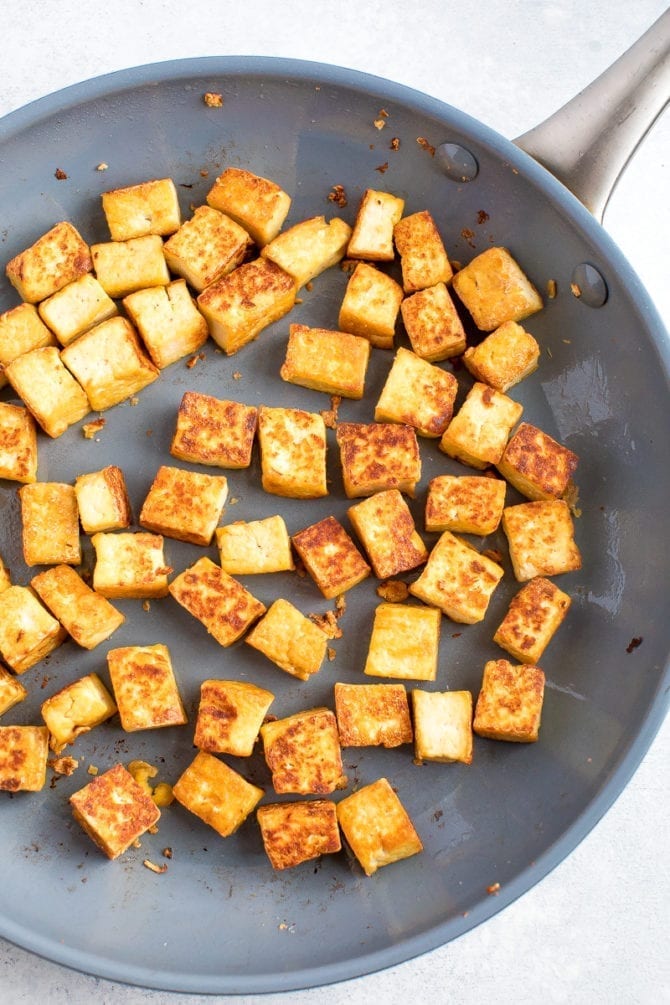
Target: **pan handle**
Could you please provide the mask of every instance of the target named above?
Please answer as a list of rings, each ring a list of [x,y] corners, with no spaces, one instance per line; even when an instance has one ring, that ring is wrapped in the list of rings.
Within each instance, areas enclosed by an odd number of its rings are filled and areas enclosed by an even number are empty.
[[[617,181],[638,146],[670,100],[670,10],[668,10],[617,61],[570,101],[542,123],[514,140],[516,144],[550,171],[600,220]]]

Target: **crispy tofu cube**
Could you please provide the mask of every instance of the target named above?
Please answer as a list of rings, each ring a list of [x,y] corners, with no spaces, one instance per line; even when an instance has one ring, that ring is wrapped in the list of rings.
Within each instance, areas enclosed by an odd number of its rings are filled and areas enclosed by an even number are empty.
[[[0,593],[4,592],[11,584],[10,572],[0,555]]]
[[[404,209],[404,200],[389,193],[371,189],[367,189],[362,196],[347,251],[348,257],[365,259],[373,261],[393,261],[395,254],[393,239],[394,229],[400,220]]]
[[[510,557],[517,581],[523,582],[538,576],[548,577],[581,569],[581,555],[574,538],[574,527],[568,504],[563,500],[543,500],[519,504],[504,508],[502,520],[502,526],[508,540]]]
[[[44,571],[33,578],[30,584],[44,604],[59,621],[78,645],[90,650],[109,638],[125,619],[124,615],[110,604],[108,600],[90,588],[76,571],[68,565],[62,564]]]
[[[522,414],[523,406],[505,395],[480,382],[475,382],[461,407],[451,421],[440,441],[440,448],[451,457],[475,468],[482,469],[500,462],[511,430]]]
[[[217,528],[215,532],[216,543],[219,550],[221,568],[231,575],[263,574],[293,570],[295,567],[291,550],[291,541],[283,518],[279,514],[265,519],[246,522],[240,521]]]
[[[380,868],[423,851],[423,845],[404,806],[386,778],[382,778],[361,788],[338,802],[337,807],[338,821],[347,842],[366,875],[370,876]]]
[[[258,336],[261,331],[287,314],[295,304],[297,287],[294,279],[271,261],[260,258],[242,265],[208,286],[197,298],[197,305],[207,321],[212,338],[225,353],[231,355]]]
[[[331,854],[341,850],[341,842],[335,803],[330,800],[317,800],[265,804],[257,809],[257,817],[265,850],[273,868],[279,870],[291,868],[325,854]]]
[[[63,364],[58,349],[52,345],[32,350],[18,357],[5,367],[4,374],[43,430],[51,437],[57,438],[70,426],[88,414],[91,408],[86,392]]]
[[[265,613],[266,607],[239,583],[208,558],[204,556],[170,582],[169,591],[176,601],[201,623],[221,646],[229,646],[239,639],[255,621]]]
[[[168,647],[162,644],[135,645],[113,649],[107,653],[108,667],[122,728],[127,732],[186,724],[188,720],[182,701],[175,676]]]
[[[45,786],[48,750],[48,732],[46,726],[17,725],[13,726],[0,726],[0,791],[16,792],[21,791],[38,792]]]
[[[81,560],[78,508],[73,486],[55,482],[37,482],[24,485],[19,489],[22,525],[22,540],[24,560],[27,566],[45,564],[79,564]]]
[[[168,591],[168,573],[172,571],[165,563],[163,536],[141,532],[112,533],[98,532],[90,538],[96,554],[96,563],[93,575],[93,589],[106,598],[157,598],[166,596]]]
[[[432,681],[436,678],[441,621],[440,611],[436,608],[397,603],[382,603],[376,607],[364,672],[369,676]]]
[[[352,233],[348,224],[340,218],[333,218],[327,224],[324,216],[318,216],[300,222],[277,236],[261,250],[262,256],[273,261],[294,278],[299,289],[328,268],[336,264],[343,258]]]
[[[539,364],[540,348],[534,337],[515,321],[506,321],[476,346],[465,349],[463,363],[476,379],[504,393],[536,370]]]
[[[446,283],[452,278],[453,272],[440,233],[430,212],[424,210],[402,218],[394,227],[394,241],[400,257],[404,292],[411,293],[431,287],[439,283]]]
[[[258,432],[261,455],[261,467],[262,487],[266,492],[281,496],[295,498],[316,498],[328,495],[326,476],[326,430],[323,415],[292,408],[278,408],[261,406],[259,413]]]
[[[538,428],[528,423],[521,423],[509,441],[497,466],[502,476],[523,495],[532,500],[543,500],[563,497],[572,484],[572,477],[578,465],[579,459],[577,455]]]
[[[304,681],[319,671],[325,657],[328,639],[325,632],[288,601],[280,598],[273,602],[267,612],[256,624],[246,636],[245,641],[286,672]]]
[[[210,545],[228,495],[228,484],[225,476],[218,476],[185,470],[163,464],[158,470],[143,504],[138,523],[147,530],[194,544],[205,546]]]
[[[209,206],[199,206],[194,211],[193,216],[182,224],[178,231],[165,242],[163,250],[169,269],[186,280],[198,293],[241,265],[253,243],[247,231],[228,216]]]
[[[290,196],[274,182],[240,168],[228,167],[216,179],[206,198],[207,203],[212,207],[226,214],[248,231],[255,243],[262,247],[270,242],[279,232],[288,213],[291,203]]]
[[[334,713],[329,708],[319,707],[298,712],[285,718],[266,722],[260,729],[267,764],[272,774],[272,783],[276,794],[290,793],[324,795],[345,787],[348,782],[344,774],[337,725]]]
[[[543,302],[538,292],[507,249],[503,247],[492,247],[476,256],[471,262],[455,274],[452,281],[453,288],[471,315],[478,329],[491,332],[507,321],[520,321],[543,308]]]
[[[36,303],[47,298],[60,289],[92,269],[91,250],[73,225],[66,221],[58,223],[31,246],[12,259],[6,266],[6,276],[24,301]]]
[[[200,696],[193,744],[199,749],[212,753],[220,753],[243,757],[251,756],[266,714],[274,698],[274,693],[249,682],[208,679],[201,684]]]
[[[81,525],[86,534],[92,534],[103,531],[119,530],[129,527],[132,521],[132,513],[125,478],[122,470],[117,465],[108,465],[103,469],[78,476],[75,480],[74,487]]]
[[[56,339],[52,331],[44,324],[39,315],[37,308],[33,304],[23,303],[0,314],[0,387],[6,386],[7,381],[2,368],[24,353],[37,348],[56,345]]]
[[[348,333],[320,328],[313,328],[300,324],[291,324],[285,360],[280,369],[280,377],[288,382],[318,391],[351,399],[363,398],[366,372],[370,356],[371,346],[368,340]]]
[[[380,348],[393,348],[397,319],[403,297],[402,287],[391,277],[365,262],[359,262],[350,277],[338,315],[338,328],[346,332],[368,339],[372,346]]]
[[[415,758],[419,761],[432,761],[446,763],[454,762],[471,763],[473,756],[473,736],[472,731],[473,703],[472,694],[467,691],[431,692],[415,689],[412,693],[412,708],[414,720]]]
[[[376,577],[383,580],[421,565],[427,560],[428,550],[416,529],[412,515],[406,502],[398,490],[392,489],[374,495],[349,508],[348,515],[354,529],[364,547]]]
[[[438,608],[450,619],[459,623],[474,624],[484,619],[492,595],[503,575],[503,568],[496,562],[479,552],[469,544],[445,530],[441,535],[432,550],[422,574],[409,588],[411,594],[428,604]]]
[[[309,574],[323,595],[327,600],[339,596],[359,583],[370,574],[370,567],[344,528],[335,517],[330,516],[303,529],[292,537],[293,545]]]
[[[476,734],[485,738],[515,742],[535,742],[538,738],[544,694],[545,675],[539,667],[522,664],[516,667],[505,659],[489,661],[485,664],[482,683],[475,709],[473,729]]]
[[[425,513],[425,530],[431,532],[450,531],[456,533],[474,534],[483,537],[494,533],[500,524],[506,496],[506,483],[501,479],[479,476],[463,476],[439,475],[429,481]]]
[[[150,234],[125,241],[114,241],[98,243],[91,246],[93,265],[98,280],[107,294],[114,299],[121,299],[138,290],[161,285],[167,285],[171,280],[163,252],[163,242],[160,236]]]
[[[0,716],[2,715],[15,705],[26,698],[27,694],[26,688],[17,680],[15,676],[5,669],[4,667],[0,666]]]
[[[571,604],[571,598],[548,579],[541,577],[537,577],[527,582],[512,599],[505,617],[495,633],[493,640],[516,659],[525,664],[538,664],[547,646],[565,618]]]
[[[61,753],[66,746],[74,743],[78,736],[89,731],[107,720],[116,713],[117,707],[111,695],[97,674],[91,673],[62,688],[43,702],[41,708],[41,713],[50,735],[49,744],[54,753]]]
[[[430,362],[436,362],[462,354],[466,347],[466,337],[464,327],[445,284],[440,283],[419,291],[403,300],[400,308],[403,322],[413,350],[420,357]]]
[[[205,751],[199,751],[173,787],[173,793],[178,802],[212,828],[222,837],[228,837],[239,828],[264,795],[264,790],[248,782],[241,775],[215,756]]]
[[[421,435],[431,438],[441,437],[452,417],[454,403],[459,385],[454,375],[422,359],[412,351],[399,347],[375,408],[374,417],[376,422],[402,423],[413,427]]]
[[[69,801],[75,819],[91,839],[109,859],[116,859],[150,828],[156,825],[160,817],[160,810],[142,785],[136,781],[123,765],[118,764],[95,778],[85,786],[71,795]]]
[[[409,425],[390,423],[352,423],[340,422],[337,427],[336,437],[340,452],[344,489],[348,498],[357,498],[392,489],[396,489],[410,496],[414,495],[416,485],[421,476],[421,458],[415,430]]]
[[[66,631],[54,617],[47,611],[29,588],[18,585],[12,585],[0,593],[0,655],[6,664],[17,674],[23,673],[54,651],[66,638]]]
[[[158,378],[160,372],[143,350],[138,337],[131,323],[124,317],[118,316],[109,319],[90,330],[65,348],[61,354],[62,361],[83,387],[94,410],[103,411],[136,394]]]
[[[151,358],[156,367],[163,369],[184,356],[194,353],[206,342],[209,333],[207,323],[197,307],[187,288],[185,280],[179,279],[165,285],[137,291],[124,298],[123,306],[139,332]]]
[[[0,478],[26,483],[36,482],[38,459],[36,428],[32,415],[26,408],[3,401],[0,405]]]
[[[38,306],[39,315],[55,334],[60,344],[65,346],[96,325],[119,313],[117,306],[92,274],[87,273],[61,289]]]
[[[180,226],[181,217],[176,186],[170,177],[147,181],[102,193],[102,206],[113,241],[124,241],[149,235],[167,236],[174,233]]]
[[[199,464],[235,469],[245,468],[250,465],[254,440],[258,422],[258,408],[194,392],[186,391],[183,396],[178,410],[176,426],[170,448],[171,454],[181,460]]]
[[[379,745],[390,748],[413,742],[413,733],[406,688],[401,684],[349,684],[337,682],[334,686],[335,711],[337,720],[340,742],[343,747],[354,747]]]

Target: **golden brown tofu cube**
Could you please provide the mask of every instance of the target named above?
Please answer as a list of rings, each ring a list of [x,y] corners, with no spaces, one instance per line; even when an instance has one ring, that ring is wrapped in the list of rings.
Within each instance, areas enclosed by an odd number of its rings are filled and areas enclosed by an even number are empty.
[[[173,786],[173,793],[178,802],[223,837],[227,837],[235,832],[254,809],[265,793],[262,789],[248,782],[237,772],[209,752],[200,751]]]
[[[326,430],[323,415],[292,408],[278,408],[261,406],[259,413],[258,433],[261,456],[262,487],[266,492],[281,496],[295,498],[316,498],[328,495],[326,476]]]
[[[538,292],[507,249],[503,247],[492,247],[476,256],[471,262],[455,274],[452,281],[453,288],[471,315],[479,330],[491,332],[507,321],[520,321],[543,308],[543,302]]]
[[[237,641],[266,610],[265,606],[250,593],[236,580],[205,556],[170,582],[169,591],[176,601],[201,623],[220,645],[226,647]]]
[[[221,567],[231,575],[263,574],[293,570],[295,566],[291,550],[291,541],[283,518],[279,514],[265,519],[246,522],[240,521],[217,528],[215,536],[220,558]]]
[[[113,299],[121,299],[138,290],[168,284],[170,277],[163,253],[163,241],[159,235],[147,235],[125,241],[114,241],[98,243],[91,246],[91,252],[96,276],[106,293]]]
[[[249,682],[209,679],[201,683],[199,704],[193,743],[197,748],[212,753],[222,753],[242,757],[250,757],[266,714],[274,698],[274,693]]]
[[[563,500],[545,500],[524,503],[508,507],[503,511],[502,526],[508,540],[510,557],[517,581],[523,582],[538,576],[548,577],[581,569],[581,555],[574,538],[574,527],[568,504]]]
[[[279,232],[289,211],[292,199],[276,183],[240,168],[229,167],[216,179],[206,198],[207,203],[214,208],[226,214],[247,230],[255,242],[261,247],[269,243]]]
[[[185,470],[162,464],[155,476],[139,515],[139,524],[147,530],[190,543],[205,546],[210,544],[227,498],[228,484],[225,476],[218,476]]]
[[[501,393],[478,381],[473,385],[460,409],[453,418],[442,437],[439,447],[448,455],[472,467],[483,469],[500,461],[512,429],[522,414],[523,406]]]
[[[364,672],[369,676],[432,681],[436,678],[441,621],[440,611],[436,608],[397,603],[382,603],[376,607]]]
[[[36,303],[45,299],[83,274],[91,271],[92,266],[91,251],[75,227],[64,221],[58,223],[31,246],[12,259],[6,266],[7,277],[24,301]]]
[[[500,523],[504,506],[507,486],[504,480],[482,476],[463,476],[439,475],[429,481],[425,515],[425,529],[429,532],[450,532],[473,534],[484,537],[495,532]]]
[[[495,633],[493,640],[521,663],[537,664],[547,646],[565,618],[571,604],[571,598],[550,581],[542,577],[536,577],[525,584],[513,598],[502,622]]]
[[[292,537],[293,545],[305,567],[324,597],[331,599],[340,595],[355,586],[370,574],[370,567],[342,525],[332,515],[303,529]]]
[[[338,329],[368,339],[373,346],[380,348],[392,348],[395,334],[397,319],[403,297],[402,287],[391,277],[365,262],[359,262],[349,279],[338,317]]]
[[[501,392],[505,392],[535,371],[539,363],[540,348],[534,337],[515,321],[507,321],[490,334],[478,345],[467,349],[463,356],[463,362],[475,378]]]
[[[65,630],[60,624],[43,606],[32,591],[26,587],[18,585],[12,585],[0,593],[0,655],[7,665],[17,674],[21,674],[43,659],[61,644],[67,636]]]
[[[325,632],[288,601],[280,598],[273,602],[267,612],[256,624],[247,635],[245,641],[286,672],[304,681],[319,671],[325,657],[328,639]]]
[[[258,408],[240,403],[216,398],[209,395],[187,391],[183,395],[178,411],[175,431],[170,448],[171,454],[179,459],[194,463],[234,469],[247,468],[251,462],[252,450],[258,422]]]
[[[96,563],[93,576],[93,589],[107,598],[157,598],[166,596],[168,591],[168,575],[172,570],[165,562],[163,536],[142,532],[112,533],[98,532],[90,538],[96,554]]]
[[[102,206],[113,241],[124,241],[151,234],[165,236],[172,234],[179,228],[181,218],[177,190],[173,181],[169,177],[147,181],[102,193]]]
[[[414,722],[415,756],[417,761],[430,761],[446,763],[454,762],[471,763],[473,756],[473,736],[472,731],[473,703],[472,694],[468,691],[428,692],[416,688],[412,693],[412,707]]]
[[[9,382],[42,428],[50,436],[55,438],[61,435],[68,427],[87,415],[91,408],[86,392],[63,364],[58,349],[52,346],[46,346],[23,354],[6,366],[4,372]]]
[[[26,483],[36,482],[38,461],[36,427],[31,414],[26,408],[6,402],[0,402],[0,478]]]
[[[334,218],[327,224],[324,216],[318,216],[300,222],[280,234],[262,249],[262,256],[273,261],[294,278],[299,289],[326,269],[338,263],[344,256],[352,231],[348,224],[340,218]]]
[[[453,274],[442,239],[432,216],[429,212],[424,210],[402,218],[394,227],[394,241],[400,257],[404,292],[411,293],[449,281]]]
[[[337,805],[338,821],[347,842],[366,875],[371,876],[379,868],[406,858],[423,851],[423,845],[404,806],[386,778],[381,778],[342,799]]]
[[[492,595],[503,575],[503,568],[497,563],[448,531],[444,531],[432,549],[422,574],[409,588],[411,594],[442,611],[446,616],[459,623],[474,624],[484,619]]]
[[[462,354],[466,347],[466,337],[463,325],[445,284],[439,283],[405,298],[401,304],[401,314],[413,351],[420,357],[430,362],[436,362]]]
[[[90,588],[76,571],[68,565],[62,564],[44,571],[33,578],[30,584],[44,604],[59,621],[78,645],[90,650],[109,638],[125,619],[124,615],[110,604],[108,600]]]
[[[342,849],[335,803],[330,800],[316,800],[266,804],[258,808],[257,815],[265,850],[274,870],[283,870],[317,858],[323,854],[332,854]]]
[[[206,341],[209,333],[206,321],[197,308],[183,278],[165,285],[137,291],[124,298],[123,306],[139,332],[153,362],[159,369],[163,369],[183,357],[198,351]]]
[[[186,280],[197,292],[202,292],[205,288],[231,272],[241,264],[253,243],[247,231],[228,216],[209,206],[200,206],[195,209],[192,217],[184,223],[176,233],[166,241],[163,251],[169,269]]]
[[[378,493],[349,508],[348,515],[354,529],[364,547],[376,576],[382,580],[417,567],[427,561],[428,551],[416,529],[412,515],[406,502],[398,490],[393,489]]]
[[[491,739],[519,742],[535,742],[538,738],[544,694],[545,675],[539,667],[522,664],[516,667],[504,659],[489,661],[485,664],[482,683],[475,709],[473,729],[477,735]]]
[[[118,308],[94,276],[87,273],[61,289],[39,305],[39,315],[55,334],[60,344],[65,346],[96,325],[118,313]]]
[[[266,722],[261,729],[265,758],[272,775],[272,783],[276,794],[290,793],[323,795],[345,787],[348,782],[344,774],[337,725],[334,713],[329,708],[319,707],[299,712],[282,719]]]
[[[577,455],[538,428],[528,423],[522,423],[511,437],[497,466],[502,476],[523,495],[532,500],[543,500],[563,497],[572,483],[572,477],[578,465],[579,459]]]
[[[7,381],[2,368],[24,353],[37,348],[56,345],[56,339],[53,333],[42,321],[35,306],[27,303],[23,303],[0,314],[0,388],[6,385]]]
[[[116,859],[150,828],[156,825],[160,818],[160,810],[142,785],[136,781],[123,765],[118,764],[95,778],[85,786],[71,795],[69,799],[74,818],[92,840],[109,859]]]
[[[0,666],[0,716],[2,715],[15,705],[26,698],[27,692],[24,686],[8,671],[4,667]]]
[[[45,564],[79,564],[81,560],[78,508],[73,486],[54,482],[37,482],[24,485],[19,489],[21,511],[23,555],[27,566]]]
[[[118,466],[110,465],[103,469],[78,476],[75,480],[74,488],[82,527],[86,534],[122,529],[131,525],[132,515],[124,474]]]
[[[354,747],[378,745],[390,748],[413,742],[413,734],[406,688],[401,684],[347,684],[338,682],[334,686],[335,710],[341,746]]]
[[[412,351],[399,347],[375,408],[374,417],[376,422],[402,423],[411,426],[421,435],[435,439],[443,434],[452,417],[458,384],[454,375],[422,359]]]
[[[23,791],[33,792],[42,790],[46,781],[46,773],[48,750],[48,732],[45,726],[17,725],[15,726],[0,726],[0,790],[12,792]]]
[[[212,338],[225,353],[231,355],[258,336],[261,331],[287,314],[294,305],[297,289],[294,279],[271,261],[261,258],[242,265],[208,286],[197,298],[197,305],[207,321]]]
[[[336,437],[340,452],[344,489],[348,498],[358,498],[393,489],[413,496],[421,474],[421,458],[415,430],[409,425],[393,423],[354,423],[340,422],[337,427]]]
[[[179,691],[168,648],[162,644],[141,646],[136,645],[112,649],[107,654],[108,667],[122,728],[128,732],[186,724],[188,720]]]
[[[111,695],[97,674],[91,673],[66,686],[48,698],[41,706],[41,713],[50,735],[50,748],[58,754],[68,745],[73,744],[78,736],[89,731],[104,722],[116,713],[117,708]]]
[[[280,377],[288,382],[318,391],[351,399],[361,399],[364,393],[365,379],[371,348],[369,340],[348,333],[320,328],[313,328],[300,324],[292,324],[290,330],[285,360],[280,369]]]
[[[347,251],[348,257],[366,259],[372,261],[392,261],[395,255],[393,239],[395,227],[400,220],[404,209],[404,200],[389,193],[371,189],[367,189],[362,196]]]

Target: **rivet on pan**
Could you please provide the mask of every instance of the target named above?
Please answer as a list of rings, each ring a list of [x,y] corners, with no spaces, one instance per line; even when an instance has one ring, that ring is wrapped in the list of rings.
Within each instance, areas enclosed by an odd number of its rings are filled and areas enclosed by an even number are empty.
[[[458,182],[469,182],[476,178],[479,168],[477,161],[470,151],[464,147],[455,143],[446,142],[436,147],[435,158],[447,177]]]
[[[571,280],[572,293],[588,306],[594,308],[598,308],[604,305],[608,298],[608,287],[601,273],[593,266],[587,263],[581,263],[574,268]]]

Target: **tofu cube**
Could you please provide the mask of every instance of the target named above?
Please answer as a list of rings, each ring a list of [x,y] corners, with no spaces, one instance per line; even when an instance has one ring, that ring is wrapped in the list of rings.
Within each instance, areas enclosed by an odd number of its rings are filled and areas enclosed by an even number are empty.
[[[328,268],[336,264],[343,258],[352,233],[350,226],[340,218],[334,218],[327,224],[324,216],[318,216],[300,222],[280,234],[262,249],[261,256],[270,259],[293,277],[299,289]]]
[[[15,676],[8,671],[4,667],[0,666],[0,716],[26,698],[28,692],[24,686],[17,680]]]
[[[430,438],[437,438],[443,434],[452,417],[454,403],[459,385],[454,375],[422,359],[412,351],[400,347],[397,351],[390,371],[385,382],[375,408],[374,417],[376,422],[402,423],[413,427],[418,434]]]
[[[473,735],[472,731],[473,705],[472,694],[468,691],[428,692],[414,688],[412,692],[412,709],[414,721],[415,759],[420,762],[429,761],[445,763],[458,762],[471,764],[473,756]]]
[[[67,285],[40,304],[38,308],[40,317],[53,332],[61,345],[65,346],[96,325],[118,314],[117,306],[92,274],[87,273]]]
[[[329,800],[317,800],[265,804],[258,809],[256,814],[265,850],[273,868],[279,870],[291,868],[326,854],[331,854],[341,850],[341,842],[335,803]]]
[[[334,713],[329,708],[319,707],[298,712],[285,718],[266,722],[260,729],[266,762],[272,774],[272,783],[276,794],[290,793],[324,795],[345,787],[348,782],[344,774],[337,725]]]
[[[358,498],[393,489],[413,497],[417,483],[421,477],[421,457],[415,431],[410,425],[391,423],[355,423],[341,422],[337,424],[336,438],[339,448],[345,494],[349,498]]]
[[[503,393],[534,372],[539,364],[540,348],[534,337],[515,321],[506,321],[477,345],[466,349],[463,356],[463,362],[475,379],[488,385]]]
[[[292,277],[273,262],[260,258],[242,265],[205,288],[197,297],[197,305],[207,321],[212,338],[226,354],[231,355],[258,336],[268,326],[286,315],[294,305],[297,289],[295,281]]]
[[[12,585],[0,593],[0,655],[6,664],[17,674],[23,673],[54,651],[66,638],[66,631],[55,618],[47,611],[29,588],[18,585]]]
[[[476,734],[485,738],[515,742],[535,742],[538,738],[544,694],[545,675],[539,667],[522,664],[516,667],[505,659],[487,661],[485,665],[481,687],[475,709],[473,729]]]
[[[160,818],[160,811],[150,796],[123,765],[118,764],[95,778],[85,786],[71,795],[69,801],[74,818],[91,839],[109,859],[116,859],[150,828],[155,826]]]
[[[406,688],[401,684],[349,684],[337,682],[334,686],[335,708],[341,747],[381,746],[390,748],[413,742],[413,733]]]
[[[68,745],[73,744],[78,736],[91,730],[107,720],[116,713],[117,707],[111,695],[97,674],[91,673],[62,688],[43,702],[41,708],[42,717],[49,731],[49,744],[52,750],[58,754]]]
[[[256,624],[246,636],[245,641],[286,672],[299,679],[305,681],[319,671],[325,657],[328,639],[325,632],[288,601],[280,598],[273,602],[267,612]]]
[[[453,272],[440,233],[430,212],[424,210],[402,218],[394,227],[394,241],[401,260],[402,279],[405,293],[411,293],[431,287],[439,283],[446,283],[452,278]]]
[[[92,269],[91,250],[74,226],[66,221],[58,223],[31,246],[12,259],[6,266],[6,275],[24,302],[35,303],[44,300],[60,289]]]
[[[509,441],[497,466],[502,476],[523,495],[532,500],[543,500],[563,497],[572,485],[572,477],[580,461],[577,455],[538,428],[528,423],[521,423]]]
[[[574,527],[568,504],[563,500],[541,500],[506,507],[503,512],[502,526],[508,540],[510,558],[517,581],[524,582],[538,576],[548,577],[581,569],[581,555],[574,538]]]
[[[81,561],[78,508],[73,485],[54,482],[37,482],[24,485],[19,489],[21,511],[23,556],[27,566],[46,564],[54,565],[61,564],[78,565]]]
[[[132,514],[124,473],[117,465],[108,465],[103,469],[78,476],[75,480],[74,487],[81,525],[85,533],[92,534],[103,531],[119,530],[129,527],[132,522]]]
[[[121,299],[138,290],[168,284],[170,277],[163,251],[163,242],[160,236],[149,234],[125,241],[113,241],[97,243],[91,246],[93,266],[98,280],[107,294],[114,299]]]
[[[109,650],[106,658],[122,728],[127,732],[182,725],[188,721],[175,676],[168,647],[162,644],[148,645],[134,645]]]
[[[335,517],[330,516],[305,528],[292,537],[293,545],[308,572],[325,598],[330,599],[339,596],[355,586],[370,574],[371,569],[347,532]]]
[[[0,387],[7,385],[7,379],[2,368],[24,353],[37,348],[56,345],[56,339],[52,331],[44,324],[39,315],[37,308],[33,304],[23,303],[0,314]]]
[[[203,556],[170,583],[169,590],[174,599],[202,624],[221,646],[229,646],[238,640],[266,610],[265,606],[248,591],[235,579],[229,575],[207,557]]]
[[[338,329],[368,339],[372,346],[380,348],[392,348],[396,329],[396,323],[403,296],[402,287],[391,277],[365,262],[359,262],[349,278],[338,316]]]
[[[168,575],[172,570],[165,562],[163,536],[141,532],[110,533],[98,532],[90,538],[96,554],[96,562],[93,575],[93,589],[104,597],[121,599],[132,598],[140,599],[165,597],[168,591]]]
[[[67,428],[87,415],[92,407],[85,392],[63,363],[58,349],[52,345],[32,350],[18,357],[5,367],[4,372],[9,382],[44,431],[53,438],[59,437]]]
[[[211,542],[228,495],[228,484],[225,476],[218,476],[185,470],[163,464],[156,474],[142,507],[138,522],[144,529],[179,540],[207,547]]]
[[[193,743],[198,749],[213,753],[220,753],[243,757],[251,756],[266,714],[274,698],[274,693],[249,682],[209,679],[201,683],[199,703]]]
[[[512,429],[522,414],[523,406],[505,395],[477,381],[471,389],[461,407],[451,421],[440,441],[440,449],[456,460],[481,470],[500,461]]]
[[[165,285],[137,291],[124,298],[123,305],[131,320],[139,332],[151,358],[156,367],[162,369],[187,355],[194,353],[204,345],[209,335],[207,323],[197,307],[187,288],[185,280],[179,279]]]
[[[326,427],[322,415],[292,408],[278,408],[261,406],[259,413],[258,433],[261,456],[261,468],[262,488],[269,493],[290,498],[316,498],[328,495],[326,476]]]
[[[527,582],[512,599],[505,617],[495,633],[493,640],[516,659],[525,664],[538,664],[547,646],[565,618],[571,604],[571,598],[548,579],[541,577],[537,577]]]
[[[2,401],[0,405],[0,478],[26,483],[36,482],[38,461],[36,426],[31,413],[24,407]]]
[[[383,580],[418,567],[427,561],[428,551],[416,529],[413,517],[406,502],[398,490],[392,489],[374,495],[349,508],[348,516],[357,535],[364,547],[376,577]]]
[[[450,532],[444,531],[432,549],[422,574],[409,588],[410,593],[426,603],[440,609],[451,620],[461,623],[474,624],[484,619],[492,595],[503,576],[502,566]]]
[[[363,398],[366,374],[371,348],[369,340],[348,333],[320,328],[313,328],[300,324],[291,324],[285,359],[280,370],[280,376],[285,381],[329,394],[351,399]]]
[[[228,167],[216,179],[206,198],[208,205],[226,214],[248,231],[255,243],[262,247],[270,242],[279,232],[288,213],[291,203],[290,196],[274,182],[246,170],[234,167]]]
[[[441,622],[440,611],[436,608],[397,603],[382,603],[376,607],[364,672],[368,676],[431,681],[436,678]]]
[[[105,598],[91,589],[71,566],[62,564],[48,569],[34,577],[30,584],[45,605],[60,622],[77,644],[86,649],[91,650],[110,637],[125,620],[124,615]]]
[[[181,460],[199,464],[235,469],[245,468],[250,465],[254,440],[258,422],[258,408],[196,392],[186,391],[183,396],[179,406],[175,431],[170,448],[171,454]]]
[[[167,265],[172,272],[186,280],[195,291],[200,292],[241,265],[253,243],[247,231],[228,216],[209,206],[198,206],[190,219],[184,222],[176,233],[165,242],[163,249]]]
[[[404,208],[404,200],[389,193],[366,188],[361,199],[353,229],[347,248],[347,257],[364,259],[372,261],[393,261],[395,254],[393,239],[395,227],[401,219]]]
[[[420,357],[430,362],[436,362],[463,354],[466,348],[466,335],[462,322],[445,284],[439,283],[431,287],[419,291],[407,297],[402,301],[400,309],[403,322],[413,351]]]
[[[0,791],[16,792],[21,791],[37,792],[45,786],[48,750],[48,732],[46,726],[20,725],[0,726]]]
[[[477,328],[491,333],[506,321],[520,321],[542,309],[543,303],[538,292],[508,250],[503,247],[492,247],[476,256],[471,262],[455,274],[452,281],[452,287],[471,315]]]
[[[248,782],[243,776],[213,755],[204,751],[199,751],[191,763],[173,786],[173,793],[178,802],[224,838],[233,834],[253,811],[264,794],[264,790]]]
[[[337,808],[338,821],[347,843],[367,876],[373,875],[379,868],[423,852],[423,844],[406,810],[388,780],[382,777],[374,782],[366,785],[339,801]]]
[[[506,482],[501,479],[484,476],[463,476],[439,475],[429,481],[425,513],[425,531],[439,533],[446,531],[484,536],[492,534],[497,530],[501,520],[506,496]]]
[[[181,217],[177,191],[175,184],[170,177],[145,181],[140,183],[102,193],[102,207],[109,229],[113,241],[124,241],[150,235],[166,236],[172,234],[179,228]]]
[[[265,519],[246,522],[240,521],[217,528],[215,532],[216,544],[218,548],[221,567],[231,575],[265,574],[292,570],[295,568],[291,548],[291,541],[283,518],[279,514]]]

